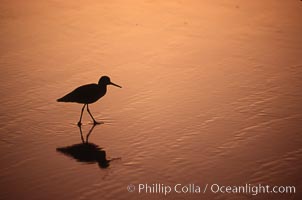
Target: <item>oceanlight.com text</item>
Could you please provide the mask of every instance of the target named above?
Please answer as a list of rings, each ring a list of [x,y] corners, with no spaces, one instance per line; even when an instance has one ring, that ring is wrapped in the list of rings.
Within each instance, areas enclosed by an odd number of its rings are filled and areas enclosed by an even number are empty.
[[[173,185],[158,183],[149,184],[145,183],[135,184],[129,184],[127,187],[128,192],[135,192],[139,194],[162,194],[167,195],[171,193],[196,194],[214,193],[215,194],[223,193],[230,194],[246,194],[255,196],[261,194],[296,194],[296,186],[273,186],[269,185],[255,184],[235,185],[208,184],[200,185],[191,183],[189,184],[182,184],[178,183]]]

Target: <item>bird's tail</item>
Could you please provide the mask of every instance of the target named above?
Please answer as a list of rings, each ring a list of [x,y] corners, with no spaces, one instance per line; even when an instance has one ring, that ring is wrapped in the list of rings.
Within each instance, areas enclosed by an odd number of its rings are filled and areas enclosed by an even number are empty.
[[[60,98],[55,101],[59,102],[64,102],[63,99],[64,98]]]
[[[62,97],[58,99],[57,98],[57,102],[70,102],[70,99],[68,95],[66,95]]]
[[[73,94],[72,92],[68,94],[58,99],[57,98],[57,102],[75,102],[76,97],[75,94]]]

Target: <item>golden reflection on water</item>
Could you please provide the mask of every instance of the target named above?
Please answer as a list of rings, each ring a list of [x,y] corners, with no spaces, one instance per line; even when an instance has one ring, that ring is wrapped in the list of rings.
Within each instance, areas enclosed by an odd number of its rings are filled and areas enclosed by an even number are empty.
[[[147,194],[127,193],[126,186],[131,183],[200,184],[211,183],[241,185],[246,183],[280,185],[294,185],[299,189],[301,185],[299,174],[301,170],[301,92],[302,55],[301,42],[301,1],[250,1],[246,2],[234,1],[100,1],[85,1],[2,1],[0,8],[0,63],[1,129],[0,145],[1,159],[0,199],[101,199],[147,198],[155,200],[164,196]],[[97,82],[101,75],[107,75],[124,87],[120,89],[110,87],[105,97],[90,107],[94,117],[105,123],[94,128],[89,138],[90,147],[83,143],[76,125],[81,108],[80,104],[59,104],[55,100],[80,85]],[[207,193],[203,195],[171,194],[166,199],[200,199],[200,197],[214,199],[249,199],[248,195],[228,195]],[[83,148],[91,152],[93,165],[87,165],[80,156]],[[89,133],[90,119],[86,112],[83,119],[85,133]],[[262,195],[255,198],[279,199],[280,195]],[[294,198],[298,197],[293,195],[285,197]],[[65,151],[61,154],[57,149]]]

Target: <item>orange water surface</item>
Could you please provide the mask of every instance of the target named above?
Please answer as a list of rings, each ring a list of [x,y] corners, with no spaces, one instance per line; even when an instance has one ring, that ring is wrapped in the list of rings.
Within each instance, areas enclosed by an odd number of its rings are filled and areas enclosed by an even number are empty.
[[[1,0],[0,13],[0,100],[0,199],[39,199],[74,200],[128,199],[301,199],[302,143],[301,133],[302,129],[302,2],[297,0],[276,1],[201,0],[119,0],[109,1],[101,0],[75,1]],[[137,188],[138,184],[161,184],[170,186],[195,184],[203,189],[206,184],[232,185],[259,184],[296,186],[296,194],[232,194],[214,193],[208,190],[204,193],[172,193],[168,195],[126,190],[130,183]],[[80,116],[81,104],[56,103],[56,100],[80,85],[97,82],[102,75],[109,75],[112,81],[124,88],[109,87],[106,96],[89,107],[94,117],[104,123],[93,127],[88,114],[84,113],[82,135],[76,124]],[[89,146],[82,144],[88,140]]]

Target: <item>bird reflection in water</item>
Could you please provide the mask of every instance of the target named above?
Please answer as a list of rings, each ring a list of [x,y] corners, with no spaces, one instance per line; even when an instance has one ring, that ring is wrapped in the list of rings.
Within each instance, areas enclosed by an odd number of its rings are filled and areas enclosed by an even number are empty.
[[[73,158],[80,162],[84,162],[90,164],[94,163],[98,163],[99,167],[102,168],[106,168],[108,167],[111,160],[107,160],[105,151],[97,145],[89,142],[88,140],[93,130],[96,125],[94,124],[91,128],[86,136],[86,138],[84,139],[81,126],[79,126],[80,134],[82,142],[83,143],[75,144],[70,146],[64,147],[60,147],[56,149],[59,152],[64,154],[65,155]]]

